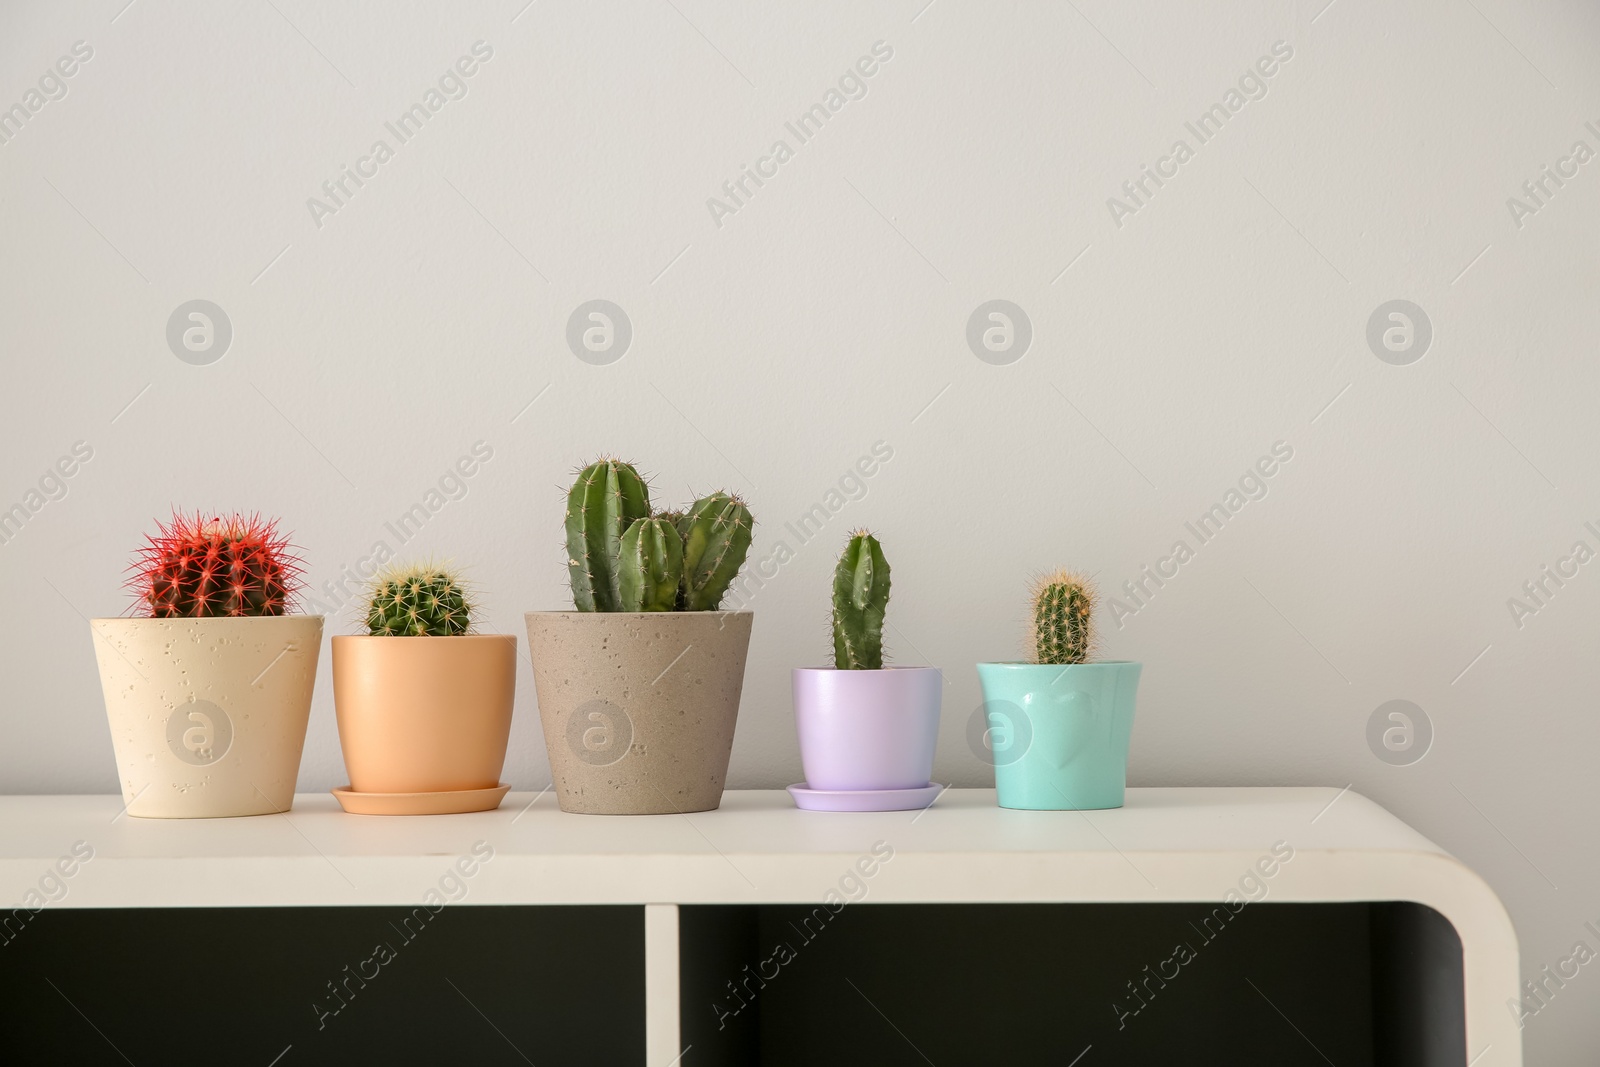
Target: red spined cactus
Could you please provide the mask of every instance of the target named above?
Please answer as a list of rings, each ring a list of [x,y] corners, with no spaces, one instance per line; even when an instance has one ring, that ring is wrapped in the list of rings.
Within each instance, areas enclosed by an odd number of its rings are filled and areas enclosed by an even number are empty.
[[[128,585],[136,600],[136,611],[153,618],[278,616],[285,614],[302,586],[302,562],[286,538],[278,533],[276,520],[264,520],[258,515],[210,516],[175,512],[169,523],[158,523],[158,534],[147,536],[147,544],[138,551]]]

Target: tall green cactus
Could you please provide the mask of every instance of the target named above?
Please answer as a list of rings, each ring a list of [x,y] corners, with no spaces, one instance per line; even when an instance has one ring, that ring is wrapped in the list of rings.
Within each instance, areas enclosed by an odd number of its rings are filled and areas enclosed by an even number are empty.
[[[882,670],[882,629],[890,591],[890,569],[877,539],[864,529],[854,533],[840,557],[834,576],[832,621],[836,669]]]
[[[635,521],[651,516],[648,487],[632,465],[606,456],[580,471],[568,497],[565,524],[570,582],[575,606],[580,611],[618,611],[622,609],[619,569],[622,536]]]
[[[753,518],[740,497],[719,491],[696,501],[685,514],[671,513],[683,543],[683,583],[681,609],[695,611],[717,609],[745,560],[752,541]]]
[[[1063,570],[1058,570],[1037,580],[1033,593],[1033,641],[1035,658],[1039,664],[1067,665],[1085,663],[1092,652],[1094,641],[1093,612],[1097,602],[1096,590],[1086,577]]]
[[[619,580],[621,611],[674,611],[684,579],[683,550],[680,534],[668,518],[660,516],[634,521],[621,538]]]
[[[374,579],[370,593],[367,623],[371,636],[454,636],[467,633],[470,629],[472,605],[462,580],[451,570],[430,565],[411,565],[386,569]]]

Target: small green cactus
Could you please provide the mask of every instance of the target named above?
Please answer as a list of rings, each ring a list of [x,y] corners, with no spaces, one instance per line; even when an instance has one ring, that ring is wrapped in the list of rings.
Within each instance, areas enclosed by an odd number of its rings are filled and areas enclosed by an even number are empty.
[[[1094,650],[1093,612],[1099,595],[1087,577],[1060,569],[1037,579],[1032,595],[1033,641],[1035,660],[1041,664],[1067,665],[1085,663]]]
[[[622,534],[637,520],[650,517],[651,510],[647,485],[632,465],[606,456],[581,470],[568,496],[565,524],[570,584],[578,611],[622,611],[619,566]]]
[[[636,520],[622,536],[619,577],[621,611],[675,611],[684,579],[684,556],[681,537],[673,524],[665,515]]]
[[[456,636],[470,632],[472,605],[463,581],[449,569],[430,565],[413,564],[389,569],[379,574],[372,583],[366,624],[372,636]]]
[[[877,670],[883,668],[882,629],[890,591],[890,569],[877,539],[864,529],[853,534],[840,557],[834,576],[832,623],[836,669]]]
[[[740,497],[723,492],[717,492],[696,501],[686,514],[673,513],[683,544],[683,610],[714,610],[718,607],[745,560],[752,541],[753,518]]]

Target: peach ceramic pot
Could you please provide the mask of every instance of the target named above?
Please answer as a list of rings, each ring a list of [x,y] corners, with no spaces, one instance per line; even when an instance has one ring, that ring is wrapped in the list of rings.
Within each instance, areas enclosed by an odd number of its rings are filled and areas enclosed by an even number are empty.
[[[720,805],[734,736],[753,617],[748,611],[592,612],[529,612],[526,617],[541,722],[559,805],[562,811],[606,815],[687,813],[715,809]]]
[[[334,694],[338,731],[352,791],[359,793],[424,793],[490,789],[498,785],[506,753],[513,707],[517,650],[514,635],[463,635],[455,636],[336,636],[332,640]]]
[[[127,815],[154,818],[202,818],[247,816],[284,812],[291,808],[307,727],[324,622],[321,616],[288,615],[259,617],[94,619],[91,623],[107,714]]]

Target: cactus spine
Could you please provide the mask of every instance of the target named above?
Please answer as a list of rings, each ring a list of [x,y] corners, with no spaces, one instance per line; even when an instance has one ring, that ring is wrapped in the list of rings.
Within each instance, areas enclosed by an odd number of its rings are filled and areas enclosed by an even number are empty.
[[[745,560],[752,541],[753,518],[740,497],[723,492],[717,492],[696,501],[688,511],[677,518],[677,528],[683,543],[683,609],[693,611],[717,609]]]
[[[619,566],[622,534],[637,520],[650,517],[649,489],[632,465],[606,456],[581,470],[568,496],[565,524],[570,582],[575,606],[580,611],[622,611]]]
[[[467,633],[470,629],[472,606],[463,582],[450,570],[429,565],[412,565],[387,569],[374,579],[370,592],[367,625],[371,636],[454,636]]]
[[[286,613],[301,585],[302,564],[285,537],[278,535],[276,521],[238,514],[208,517],[175,512],[169,523],[158,523],[158,534],[149,535],[136,557],[128,585],[137,602],[137,610],[153,618],[278,616]]]
[[[864,529],[853,534],[840,557],[834,576],[832,621],[836,669],[882,669],[882,630],[890,589],[890,569],[877,539]]]
[[[621,538],[619,576],[620,610],[633,612],[646,611],[670,611],[675,610],[684,578],[684,561],[682,541],[673,523],[665,515],[634,521]]]
[[[1033,636],[1034,653],[1037,663],[1061,665],[1085,663],[1092,653],[1094,644],[1093,613],[1098,597],[1095,587],[1083,576],[1062,569],[1038,579],[1032,594]]]

